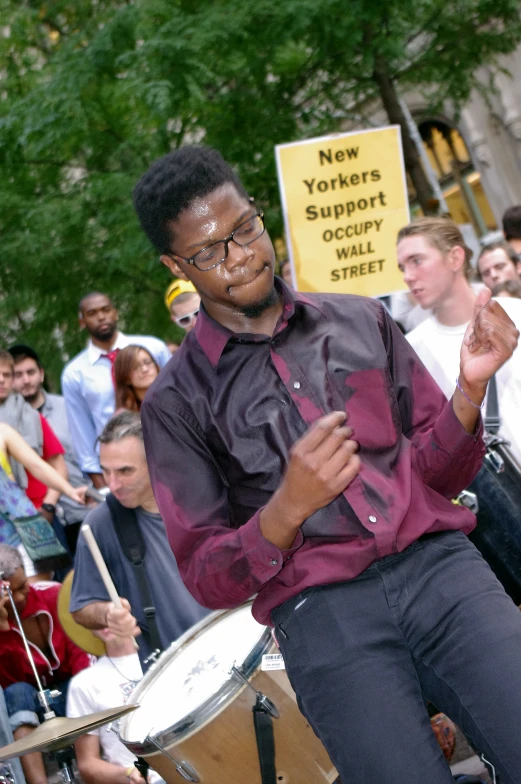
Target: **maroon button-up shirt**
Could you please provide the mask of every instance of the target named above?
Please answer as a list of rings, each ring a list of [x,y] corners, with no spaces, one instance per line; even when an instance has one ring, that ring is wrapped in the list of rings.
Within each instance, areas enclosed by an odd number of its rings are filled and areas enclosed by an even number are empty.
[[[154,491],[183,580],[198,602],[212,609],[234,607],[257,593],[252,612],[260,623],[270,623],[270,610],[309,586],[350,580],[383,556],[401,551],[423,534],[452,529],[468,532],[476,525],[474,515],[449,500],[470,483],[480,467],[484,453],[481,425],[476,435],[467,434],[441,391],[378,300],[347,295],[297,294],[277,279],[276,284],[283,295],[283,311],[273,335],[235,334],[213,320],[202,309],[195,325],[146,396],[142,409],[146,451]],[[335,410],[346,410],[360,448],[362,470],[341,496],[306,520],[291,549],[283,552],[261,535],[259,513],[281,482],[291,447],[317,418]]]

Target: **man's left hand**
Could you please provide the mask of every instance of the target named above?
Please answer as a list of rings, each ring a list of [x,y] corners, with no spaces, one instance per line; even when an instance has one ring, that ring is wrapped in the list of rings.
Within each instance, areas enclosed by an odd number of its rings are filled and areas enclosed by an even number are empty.
[[[499,303],[491,298],[491,290],[483,289],[479,294],[476,300],[473,316],[465,335],[460,355],[461,383],[469,389],[485,389],[490,379],[511,356],[517,345],[520,334],[513,322]]]

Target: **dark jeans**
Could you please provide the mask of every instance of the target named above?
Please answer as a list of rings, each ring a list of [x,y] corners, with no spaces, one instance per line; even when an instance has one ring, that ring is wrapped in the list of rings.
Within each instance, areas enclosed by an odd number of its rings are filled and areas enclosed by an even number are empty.
[[[0,686],[0,747],[3,747],[13,742],[13,737],[5,704],[3,691]],[[14,775],[17,784],[25,784],[25,781],[19,759],[12,759],[4,763],[0,762],[0,780],[3,773],[10,772]]]
[[[455,783],[430,726],[426,705],[427,699],[452,718],[501,773],[504,784],[518,784],[521,780],[521,615],[474,546],[458,531],[424,537],[402,553],[381,559],[353,581],[308,589],[274,610],[272,617],[290,681],[298,697],[300,708],[326,747],[344,784]]]
[[[38,698],[38,693],[35,687],[25,682],[20,682],[8,686],[4,691],[5,702],[12,732],[22,725],[27,725],[37,727],[44,717],[43,709]],[[67,692],[69,680],[51,688],[61,691],[61,695],[52,700],[51,707],[57,716],[64,717],[66,705]]]

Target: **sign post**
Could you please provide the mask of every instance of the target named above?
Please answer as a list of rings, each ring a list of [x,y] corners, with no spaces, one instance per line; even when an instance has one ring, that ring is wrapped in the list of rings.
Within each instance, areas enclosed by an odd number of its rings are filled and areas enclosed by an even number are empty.
[[[403,279],[396,262],[396,237],[399,229],[409,222],[409,208],[399,125],[312,139],[276,146],[277,167],[294,285],[299,290],[379,296],[404,289]]]

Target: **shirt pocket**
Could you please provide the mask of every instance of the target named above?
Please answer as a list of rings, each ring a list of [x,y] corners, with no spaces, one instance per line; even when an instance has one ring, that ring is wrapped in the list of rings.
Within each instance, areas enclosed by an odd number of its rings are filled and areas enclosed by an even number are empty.
[[[354,438],[360,445],[361,450],[379,450],[396,445],[399,416],[390,378],[386,368],[377,368],[357,371],[346,375],[343,379],[335,377],[336,385],[342,397],[348,417],[347,423],[354,431]]]

